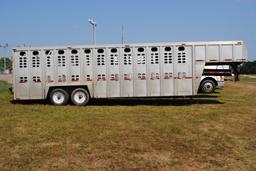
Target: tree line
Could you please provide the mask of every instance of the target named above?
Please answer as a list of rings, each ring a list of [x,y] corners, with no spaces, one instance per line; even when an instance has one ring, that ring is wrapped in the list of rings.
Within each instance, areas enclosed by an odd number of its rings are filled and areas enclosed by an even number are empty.
[[[256,74],[256,60],[254,61],[241,64],[239,68],[239,72],[242,74]]]

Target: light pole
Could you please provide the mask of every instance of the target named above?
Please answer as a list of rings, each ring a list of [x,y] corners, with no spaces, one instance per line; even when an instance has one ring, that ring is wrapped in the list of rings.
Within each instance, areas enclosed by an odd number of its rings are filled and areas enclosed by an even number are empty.
[[[122,29],[121,38],[121,43],[124,44],[124,25],[122,25]]]
[[[96,21],[92,20],[94,19],[89,19],[88,22],[92,25],[93,31],[93,43],[95,46],[96,42],[96,28],[97,24]]]

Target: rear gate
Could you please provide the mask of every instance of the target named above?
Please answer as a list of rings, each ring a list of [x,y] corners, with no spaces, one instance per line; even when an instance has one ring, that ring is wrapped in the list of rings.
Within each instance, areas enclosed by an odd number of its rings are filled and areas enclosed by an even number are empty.
[[[14,67],[15,71],[14,72],[15,80],[14,85],[15,83],[14,90],[15,99],[28,99],[29,91],[29,83],[28,81],[29,77],[28,72],[29,74],[28,67],[28,51],[20,51],[14,53]]]

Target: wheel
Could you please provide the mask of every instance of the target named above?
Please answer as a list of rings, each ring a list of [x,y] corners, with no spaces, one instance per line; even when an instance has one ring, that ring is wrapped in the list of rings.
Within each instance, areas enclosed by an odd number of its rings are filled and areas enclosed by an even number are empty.
[[[69,95],[65,90],[61,89],[55,89],[51,91],[50,96],[50,100],[52,104],[57,105],[63,105],[67,104],[67,103],[69,99]]]
[[[73,103],[74,104],[80,106],[86,105],[89,102],[90,98],[88,91],[82,88],[76,88],[78,89],[74,89],[72,92],[71,96],[71,100]]]
[[[200,88],[201,92],[204,93],[213,93],[215,91],[216,87],[215,83],[211,80],[207,79],[208,80],[205,80],[201,83]]]

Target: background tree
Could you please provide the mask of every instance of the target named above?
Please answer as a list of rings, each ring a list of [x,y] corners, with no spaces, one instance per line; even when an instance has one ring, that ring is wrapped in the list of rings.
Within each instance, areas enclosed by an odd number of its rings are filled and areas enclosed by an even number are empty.
[[[12,62],[10,58],[6,57],[2,57],[1,59],[0,57],[0,70],[1,72],[4,71],[4,62],[6,62],[6,69],[11,70],[12,70]]]
[[[256,61],[252,61],[254,62],[248,62],[241,65],[239,69],[241,74],[256,74]]]

